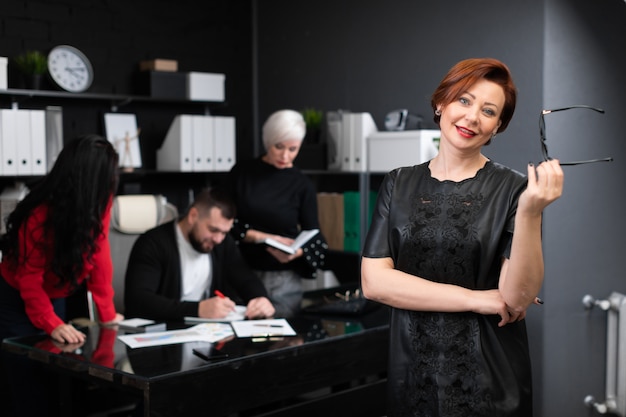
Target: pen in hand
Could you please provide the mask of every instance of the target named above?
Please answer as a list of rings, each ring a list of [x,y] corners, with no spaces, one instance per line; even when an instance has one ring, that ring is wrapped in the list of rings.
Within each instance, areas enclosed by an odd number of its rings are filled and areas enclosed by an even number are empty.
[[[223,299],[227,298],[221,291],[216,289],[215,291],[214,289],[214,294],[218,297]],[[235,309],[233,305],[232,311],[235,311]]]

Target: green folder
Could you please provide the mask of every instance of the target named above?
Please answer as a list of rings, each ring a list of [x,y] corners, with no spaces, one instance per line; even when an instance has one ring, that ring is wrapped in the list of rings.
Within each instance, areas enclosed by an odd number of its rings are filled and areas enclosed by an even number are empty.
[[[359,191],[346,191],[344,194],[344,250],[348,252],[360,252],[362,247],[361,240],[366,237],[361,235],[361,196]],[[376,202],[377,192],[370,190],[368,198],[369,205],[368,210],[368,220],[367,224],[369,229],[373,211]]]

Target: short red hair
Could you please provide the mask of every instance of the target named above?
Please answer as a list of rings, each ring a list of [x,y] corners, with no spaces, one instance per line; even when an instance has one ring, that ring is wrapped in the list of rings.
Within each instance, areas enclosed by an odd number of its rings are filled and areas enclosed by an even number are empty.
[[[480,80],[484,79],[495,83],[502,87],[505,98],[505,103],[500,118],[501,124],[497,132],[503,132],[507,127],[514,113],[516,102],[517,91],[509,69],[505,64],[498,60],[493,58],[471,58],[459,62],[452,67],[445,76],[431,97],[431,106],[435,112],[438,105],[446,105],[456,100],[473,85]],[[440,116],[435,114],[434,120],[439,126]]]

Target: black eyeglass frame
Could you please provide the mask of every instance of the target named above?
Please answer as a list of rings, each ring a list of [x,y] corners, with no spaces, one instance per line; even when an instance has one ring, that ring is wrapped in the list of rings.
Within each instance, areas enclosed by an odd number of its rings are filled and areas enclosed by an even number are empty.
[[[545,124],[545,120],[544,116],[555,112],[568,110],[577,108],[588,109],[604,114],[605,110],[586,105],[574,105],[550,110],[542,110],[539,121],[540,142],[544,162],[553,159],[548,154],[547,144],[546,143]],[[606,158],[594,159],[569,162],[560,162],[560,166],[570,166],[577,165],[600,162],[610,162],[614,160],[611,156]]]

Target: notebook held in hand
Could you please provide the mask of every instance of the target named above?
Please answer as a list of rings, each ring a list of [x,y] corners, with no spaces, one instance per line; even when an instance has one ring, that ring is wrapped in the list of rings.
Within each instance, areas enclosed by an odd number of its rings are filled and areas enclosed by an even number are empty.
[[[313,229],[309,230],[305,230],[301,232],[290,246],[277,241],[277,240],[270,238],[266,238],[261,242],[283,251],[290,254],[295,254],[298,249],[306,243],[317,234],[319,233],[319,229]]]

